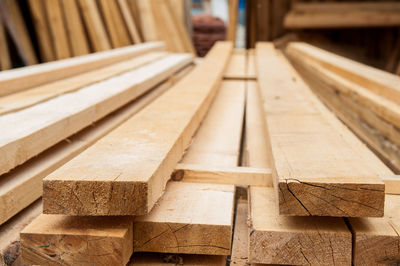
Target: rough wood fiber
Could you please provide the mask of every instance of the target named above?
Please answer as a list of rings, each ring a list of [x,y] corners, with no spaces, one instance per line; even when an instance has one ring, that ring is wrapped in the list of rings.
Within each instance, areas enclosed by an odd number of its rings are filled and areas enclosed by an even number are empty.
[[[135,44],[140,43],[142,43],[142,39],[139,33],[139,30],[134,18],[133,17],[131,11],[129,10],[129,6],[127,0],[118,0],[118,3],[126,24],[131,38]]]
[[[166,184],[176,164],[182,156],[200,122],[203,118],[221,82],[222,75],[232,49],[231,43],[217,43],[203,62],[172,88],[135,116],[103,139],[46,178],[44,182],[44,213],[59,213],[81,215],[142,215],[148,213],[162,194]]]
[[[380,163],[378,158],[374,157],[367,148],[351,141],[349,137],[343,137],[348,133],[344,127],[340,130],[323,112],[328,112],[315,103],[315,96],[304,90],[310,90],[302,85],[293,77],[286,64],[270,44],[258,43],[256,52],[257,68],[259,83],[264,101],[264,108],[266,116],[268,133],[270,140],[274,167],[276,171],[273,172],[275,185],[279,195],[279,214],[305,216],[310,215],[329,216],[366,217],[378,217],[383,216],[384,202],[384,185],[378,175],[386,173],[378,173],[373,165]]]
[[[17,112],[8,114],[0,117],[0,126],[8,134],[3,134],[0,139],[0,155],[2,159],[0,163],[0,174],[5,173],[55,144],[80,130],[141,95],[152,87],[161,82],[177,71],[190,63],[192,59],[189,55],[175,55],[168,56],[155,62],[101,82],[93,84],[73,93],[63,95],[51,100]],[[59,106],[65,107],[60,110]]]
[[[127,59],[147,52],[164,50],[165,46],[159,42],[143,44],[137,45],[94,54],[41,64],[12,70],[3,72],[0,73],[0,96],[8,95],[13,93],[61,79],[86,72],[94,69],[106,66],[124,59]]]
[[[22,263],[32,265],[50,265],[54,264],[71,265],[126,265],[133,251],[133,228],[132,219],[128,217],[72,217],[60,215],[51,215],[41,214],[21,232]]]
[[[127,265],[132,266],[175,266],[179,264],[194,266],[226,266],[227,262],[227,256],[209,255],[201,255],[179,254],[170,255],[172,254],[148,253],[142,252],[144,253],[134,253],[129,264]]]
[[[248,258],[249,252],[248,253],[249,244],[248,246],[249,229],[247,224],[248,216],[248,204],[247,200],[239,199],[237,203],[234,230],[232,249],[231,260],[231,265],[235,266],[239,266],[250,265]]]
[[[352,236],[343,219],[330,217],[287,217],[279,215],[275,196],[276,194],[273,188],[259,187],[250,187],[249,208],[250,212],[249,251],[249,261],[253,263],[278,264],[301,265],[351,265]]]
[[[158,203],[148,215],[135,218],[134,225],[134,248],[135,252],[153,252],[219,255],[229,255],[230,253],[233,223],[234,199],[234,185],[225,185],[190,183],[176,182],[171,181],[167,185],[165,193]]]

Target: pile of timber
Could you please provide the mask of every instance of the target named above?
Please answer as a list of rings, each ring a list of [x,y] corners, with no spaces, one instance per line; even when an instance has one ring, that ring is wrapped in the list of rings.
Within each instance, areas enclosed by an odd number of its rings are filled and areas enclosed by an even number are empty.
[[[66,60],[4,73],[0,80],[11,83],[15,90],[2,97],[6,111],[0,117],[0,124],[6,133],[0,140],[2,157],[0,195],[5,207],[1,209],[0,243],[8,242],[7,248],[0,247],[2,258],[9,265],[21,252],[22,263],[30,265],[62,264],[121,265],[252,265],[267,264],[306,265],[371,265],[396,263],[400,255],[398,244],[400,240],[399,190],[392,189],[390,196],[385,194],[386,177],[391,177],[393,189],[399,181],[387,166],[322,104],[281,52],[269,43],[258,43],[255,50],[233,50],[231,42],[218,42],[202,61],[187,73],[193,58],[186,54],[166,54],[164,44],[152,43],[133,46],[92,56]],[[103,63],[108,58],[101,68],[93,70],[90,65]],[[78,66],[83,67],[80,73],[72,73]],[[32,86],[24,89],[28,80]],[[122,59],[117,57],[129,50]]]
[[[0,19],[0,65],[2,70],[11,69],[16,59],[10,56],[11,46],[15,46],[24,65],[29,65],[84,55],[95,52],[103,51],[151,41],[165,41],[169,51],[181,53],[186,52],[195,53],[188,30],[187,17],[189,13],[184,0],[44,0],[28,0],[28,11],[26,13],[16,0],[5,0],[0,3],[1,14]],[[27,25],[33,25],[34,31],[30,33]],[[33,48],[38,45],[38,55]],[[7,41],[7,34],[11,37],[11,42]]]

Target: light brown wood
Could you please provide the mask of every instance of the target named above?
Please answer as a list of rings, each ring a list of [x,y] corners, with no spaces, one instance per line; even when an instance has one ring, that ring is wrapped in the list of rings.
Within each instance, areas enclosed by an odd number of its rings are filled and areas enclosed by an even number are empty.
[[[231,265],[235,265],[239,266],[243,265],[250,265],[248,258],[249,253],[248,252],[249,244],[248,246],[249,229],[247,224],[248,218],[248,204],[247,200],[239,199],[236,207],[235,222],[233,238],[231,258]]]
[[[162,195],[166,184],[176,164],[183,154],[212,101],[220,84],[224,69],[232,49],[231,43],[217,43],[207,56],[205,60],[172,88],[135,116],[84,152],[44,179],[44,213],[57,213],[87,215],[141,215],[149,213],[152,208]],[[101,169],[96,166],[101,164]]]
[[[32,43],[29,37],[29,34],[22,15],[20,7],[17,1],[13,0],[3,0],[0,4],[2,11],[3,21],[7,29],[17,48],[18,52],[26,66],[29,65],[37,64],[38,62]]]
[[[0,69],[3,70],[7,70],[11,68],[12,68],[12,66],[9,49],[8,48],[8,43],[6,38],[6,34],[3,23],[2,17],[0,14]]]
[[[67,28],[64,21],[62,9],[61,5],[61,1],[57,0],[44,0],[46,12],[53,44],[54,46],[55,55],[56,59],[63,59],[67,58],[72,57],[71,47],[69,42],[72,41],[68,36],[66,30]]]
[[[101,18],[100,13],[95,0],[78,0],[78,1],[87,30],[92,49],[96,52],[108,50],[112,48],[111,44],[106,32],[105,27]]]
[[[246,79],[247,77],[246,69],[247,67],[246,63],[247,59],[247,53],[244,49],[244,51],[239,50],[235,50],[232,55],[228,64],[228,66],[224,76],[225,79]]]
[[[181,161],[184,164],[196,164],[211,167],[234,167],[238,165],[239,159],[241,139],[243,125],[245,102],[245,81],[223,81],[213,103],[208,111],[207,115],[202,123],[202,125],[196,133],[194,139]]]
[[[52,61],[56,59],[54,52],[54,48],[52,42],[47,18],[44,4],[43,0],[30,0],[28,1],[33,21],[36,34],[39,47],[40,56],[42,61],[47,62]]]
[[[101,8],[105,24],[107,27],[111,42],[113,48],[117,48],[121,47],[126,46],[133,42],[130,40],[128,31],[124,22],[120,11],[118,5],[117,1],[102,0],[98,0],[99,5]]]
[[[392,176],[381,176],[381,179],[384,181],[385,185],[385,193],[387,194],[391,194],[400,195],[400,176],[398,175],[394,175]]]
[[[72,265],[81,264],[104,265],[126,265],[133,251],[133,228],[132,219],[128,217],[71,217],[60,215],[48,215],[42,214],[21,231],[21,240],[22,260],[23,264],[36,265],[63,264]]]
[[[134,253],[128,266],[134,265],[143,266],[175,266],[180,263],[183,263],[184,265],[203,266],[226,266],[227,260],[227,256],[209,255],[204,255],[176,254],[172,255],[168,254],[148,253]]]
[[[135,218],[134,225],[134,248],[135,252],[150,252],[194,254],[223,255],[229,255],[230,251],[233,225],[234,201],[234,185],[223,185],[191,183],[175,182],[171,181],[167,185],[165,193],[158,203],[148,215]]]
[[[266,186],[271,179],[271,169],[244,167],[218,167],[199,164],[178,164],[175,168],[171,178],[176,181],[203,183],[218,184],[229,184],[245,186],[253,185],[258,186]]]
[[[370,150],[343,137],[345,133],[341,133],[334,124],[323,113],[328,112],[315,104],[315,95],[303,92],[310,89],[299,83],[292,77],[287,64],[269,43],[258,43],[256,52],[257,68],[259,83],[263,97],[266,117],[268,134],[270,138],[274,169],[273,178],[276,188],[279,193],[279,214],[293,215],[343,216],[352,217],[383,217],[384,201],[384,184],[378,175],[385,174],[376,171],[375,164],[380,166],[381,162],[374,156]],[[342,130],[346,132],[344,126]]]
[[[79,74],[98,68],[103,67],[122,60],[131,58],[138,55],[143,54],[147,52],[164,50],[166,48],[162,43],[154,42],[116,49],[99,53],[73,58],[22,68],[12,70],[0,73],[0,96],[8,95],[34,87]]]
[[[273,188],[257,187],[250,187],[249,194],[250,227],[249,234],[249,261],[253,263],[278,264],[301,265],[351,265],[352,259],[352,236],[343,219],[330,217],[287,217],[279,215],[276,199],[276,193]]]
[[[127,0],[118,0],[118,3],[125,22],[131,38],[135,44],[143,42],[142,41],[142,39],[139,33],[138,28],[130,10],[129,9],[129,4],[128,6]]]
[[[254,49],[249,49],[248,52],[247,63],[246,74],[248,79],[256,79],[257,74],[256,76],[255,58],[255,53]]]
[[[138,12],[140,14],[140,18],[143,37],[144,41],[148,42],[151,41],[156,41],[161,40],[161,37],[156,26],[154,15],[153,13],[151,1],[145,0],[137,0]]]
[[[238,17],[239,1],[237,0],[229,0],[229,20],[227,30],[227,39],[228,41],[232,41],[235,46],[236,38],[236,34],[238,21]]]
[[[400,255],[399,247],[400,243],[400,218],[399,214],[400,202],[400,195],[386,195],[385,208],[385,218],[353,218],[349,219],[349,224],[350,224],[354,239],[353,250],[354,255],[353,260],[354,265],[389,265],[398,262]]]
[[[285,17],[284,23],[285,27],[294,29],[319,28],[333,28],[378,27],[400,26],[400,4],[397,2],[366,2],[352,2],[336,3],[332,2],[328,3],[296,3]]]
[[[168,56],[157,61],[101,82],[90,85],[72,93],[65,94],[51,100],[15,113],[10,113],[0,117],[0,126],[9,134],[3,134],[0,140],[0,152],[2,159],[0,165],[0,173],[5,173],[43,151],[80,130],[141,95],[157,84],[165,80],[175,72],[189,64],[192,60],[191,56],[178,54]],[[65,106],[60,110],[59,106]]]
[[[90,53],[88,41],[83,25],[76,0],[65,0],[61,2],[67,30],[67,34],[70,44],[71,52],[72,56],[77,56],[84,55]]]
[[[73,92],[83,88],[84,87],[94,83],[103,81],[109,78],[140,67],[155,61],[167,55],[167,52],[153,52],[130,59],[111,65],[68,78],[53,82],[30,89],[9,95],[0,98],[0,115],[19,111],[35,105],[39,103],[47,101],[60,95]]]

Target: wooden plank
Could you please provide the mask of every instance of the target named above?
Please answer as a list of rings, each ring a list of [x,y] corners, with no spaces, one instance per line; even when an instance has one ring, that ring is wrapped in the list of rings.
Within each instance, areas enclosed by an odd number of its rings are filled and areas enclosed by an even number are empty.
[[[25,65],[32,65],[38,63],[37,58],[24,21],[18,2],[14,0],[4,0],[0,2],[0,7],[2,12],[3,20],[7,29],[17,48],[18,52],[22,59]]]
[[[110,51],[73,58],[38,65],[29,67],[21,68],[0,73],[0,96],[7,95],[41,85],[82,73],[98,68],[106,66],[119,61],[152,51],[164,50],[165,46],[161,43],[156,42],[154,43],[141,44],[133,46],[117,49]]]
[[[56,59],[54,52],[53,44],[51,38],[48,22],[45,9],[44,2],[41,0],[30,0],[28,1],[33,21],[36,34],[39,47],[40,57],[43,62],[47,62],[52,61]]]
[[[248,247],[249,249],[248,241],[249,229],[247,224],[248,218],[248,204],[247,200],[239,199],[236,207],[235,222],[233,238],[231,258],[231,265],[250,265],[248,258]]]
[[[231,184],[245,186],[251,185],[260,186],[264,186],[268,185],[268,181],[272,178],[270,169],[245,167],[219,167],[197,164],[177,164],[171,178],[176,181],[218,184]]]
[[[76,91],[84,87],[94,83],[103,81],[109,78],[140,67],[155,61],[167,55],[167,52],[154,52],[139,56],[115,64],[94,70],[68,78],[53,82],[30,89],[9,95],[0,98],[0,115],[19,111],[35,105],[39,103],[47,101],[58,96]]]
[[[139,33],[138,28],[130,10],[129,11],[129,6],[127,2],[127,0],[118,0],[118,3],[128,30],[131,38],[135,44],[140,43],[142,43],[142,39]]]
[[[228,18],[229,18],[227,29],[227,39],[228,41],[232,41],[235,46],[236,40],[236,34],[238,21],[238,17],[239,1],[237,0],[229,0],[229,14]]]
[[[71,265],[80,264],[124,265],[128,262],[133,250],[133,226],[132,219],[128,217],[87,217],[72,217],[60,215],[51,215],[41,214],[21,232],[22,263],[32,265],[67,264]]]
[[[17,112],[4,115],[0,117],[0,126],[9,133],[3,134],[0,140],[0,152],[2,159],[0,165],[0,174],[5,173],[55,144],[80,130],[141,95],[179,70],[190,63],[192,59],[189,55],[176,55],[168,56],[150,64],[104,81],[93,84],[73,93],[65,94],[51,100]],[[59,106],[65,106],[60,111]]]
[[[226,266],[227,262],[227,256],[209,255],[204,255],[176,254],[172,255],[168,254],[152,253],[142,252],[144,253],[134,253],[131,259],[131,262],[127,265],[150,266],[175,266],[180,263],[183,263],[184,265],[207,266]]]
[[[46,11],[47,17],[49,22],[49,26],[55,53],[56,59],[63,59],[67,58],[72,57],[72,54],[70,45],[72,41],[67,35],[66,26],[63,18],[63,14],[61,5],[61,1],[57,0],[44,0]]]
[[[1,14],[0,15],[0,69],[3,70],[7,70],[12,68],[12,66],[9,49],[8,48],[8,44],[6,36],[6,33],[4,28],[3,21]]]
[[[29,206],[20,212],[10,220],[6,223],[0,226],[0,265],[18,265],[17,263],[13,264],[19,256],[20,252],[20,232],[34,219],[41,213],[42,207],[41,200],[37,200]]]
[[[400,195],[386,195],[385,208],[385,218],[352,218],[348,220],[353,234],[354,243],[353,244],[353,251],[354,255],[353,260],[354,265],[389,265],[398,262],[400,254],[399,248],[400,242],[400,219],[398,211],[400,207]]]
[[[85,25],[87,29],[89,38],[91,45],[92,49],[97,52],[108,50],[112,48],[111,44],[106,32],[105,27],[101,18],[100,13],[95,0],[77,0],[80,7]]]
[[[46,176],[77,155],[87,148],[135,114],[172,86],[176,78],[180,78],[182,70],[168,80],[144,95],[109,115],[64,141],[59,143],[28,162],[12,170],[10,173],[3,175],[0,188],[0,200],[2,204],[0,208],[0,224],[5,222],[42,195],[42,179]]]
[[[110,37],[111,43],[113,48],[117,48],[121,47],[126,46],[132,43],[129,37],[129,34],[120,12],[117,1],[99,0],[98,2],[101,8],[104,20]]]
[[[256,13],[253,15],[257,18],[256,25],[256,37],[257,41],[268,41],[272,39],[272,29],[271,25],[272,19],[272,0],[256,0],[257,5],[256,6]]]
[[[351,265],[352,236],[343,219],[330,217],[289,217],[279,215],[279,211],[276,202],[275,192],[273,188],[250,187],[249,194],[250,225],[249,236],[249,261],[253,263],[278,264],[303,265]]]
[[[398,175],[394,175],[392,176],[381,176],[381,179],[384,181],[385,185],[385,193],[387,194],[391,194],[400,195],[400,176]]]
[[[256,75],[255,58],[255,53],[254,49],[249,49],[248,52],[247,60],[246,64],[247,64],[246,70],[246,74],[248,79],[256,79]]]
[[[180,162],[184,164],[193,164],[206,165],[209,167],[234,167],[238,165],[239,159],[243,123],[245,102],[245,81],[223,81],[212,106],[210,108],[207,115],[202,123],[202,125],[196,133],[194,140]],[[236,119],[231,119],[233,117]]]
[[[271,44],[261,44],[257,45],[256,58],[259,83],[264,101],[264,108],[266,115],[268,133],[270,140],[275,171],[273,180],[276,188],[279,192],[279,214],[294,215],[341,216],[358,217],[383,216],[384,202],[384,184],[378,176],[386,173],[378,173],[373,165],[381,163],[377,157],[370,157],[371,151],[366,148],[350,141],[337,128],[323,113],[328,111],[316,106],[314,102],[316,97],[309,93],[305,93],[309,88],[302,86],[293,78],[284,61],[282,61]],[[368,161],[365,156],[369,156]]]
[[[224,77],[226,79],[246,79],[247,77],[246,69],[247,65],[246,66],[247,56],[247,51],[235,50],[231,57],[226,71]]]
[[[320,28],[339,28],[372,27],[383,27],[400,26],[400,4],[397,2],[354,2],[336,3],[332,2],[330,3],[298,3],[293,6],[292,9],[285,17],[284,23],[285,27],[293,29]]]
[[[152,41],[156,41],[161,40],[161,37],[156,26],[154,15],[153,13],[151,1],[145,0],[137,0],[138,12],[140,14],[140,18],[142,30],[143,37],[146,42]]]
[[[198,126],[205,114],[218,88],[228,59],[232,49],[231,44],[222,42],[216,44],[207,56],[206,59],[170,90],[124,124],[80,155],[44,179],[44,212],[86,215],[142,215],[148,213],[163,193],[166,184],[176,164],[182,156]],[[101,170],[95,165],[101,165]],[[157,127],[153,125],[157,120]],[[129,197],[129,201],[124,200]],[[91,163],[95,160],[96,164]]]
[[[65,1],[61,1],[63,9],[63,13],[65,18],[65,23],[66,25],[68,38],[70,41],[71,54],[74,56],[78,56],[83,55],[90,53],[89,46],[84,27],[81,18],[76,0],[69,0]]]
[[[233,224],[234,202],[234,185],[228,185],[207,184],[174,182],[172,181],[167,184],[166,190],[162,198],[154,208],[148,215],[135,218],[134,223],[135,230],[133,239],[135,252],[152,252],[190,254],[221,255],[230,255]]]

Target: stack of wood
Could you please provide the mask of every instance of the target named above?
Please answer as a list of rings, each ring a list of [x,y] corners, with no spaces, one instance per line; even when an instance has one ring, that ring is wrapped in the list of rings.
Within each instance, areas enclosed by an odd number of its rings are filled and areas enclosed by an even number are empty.
[[[282,53],[269,43],[258,43],[255,50],[234,50],[231,42],[220,42],[186,75],[193,58],[186,54],[165,54],[165,45],[158,43],[143,44],[102,53],[2,73],[0,80],[11,88],[0,100],[4,99],[0,124],[6,133],[0,143],[2,177],[0,187],[2,223],[8,220],[0,229],[0,243],[11,242],[2,254],[10,262],[16,255],[19,239],[10,240],[28,223],[21,233],[22,262],[31,265],[61,264],[130,265],[255,265],[259,264],[319,265],[373,265],[398,261],[400,195],[385,195],[385,183],[391,188],[386,193],[399,194],[399,178],[335,116],[320,102]],[[39,201],[29,205],[41,196],[43,191],[43,212]],[[93,65],[103,67],[93,71]]]
[[[195,53],[186,24],[186,18],[185,1],[181,0],[97,0],[29,0],[29,14],[23,14],[17,0],[7,0],[1,2],[0,35],[1,58],[0,63],[3,70],[12,68],[12,64],[7,35],[11,37],[13,45],[17,48],[20,57],[25,65],[31,65],[41,62],[46,62],[84,55],[94,52],[104,51],[149,41],[165,41],[169,50],[173,52],[184,52]],[[25,26],[33,24],[34,32],[29,32],[30,27]],[[38,55],[33,47],[37,44],[38,48]]]

